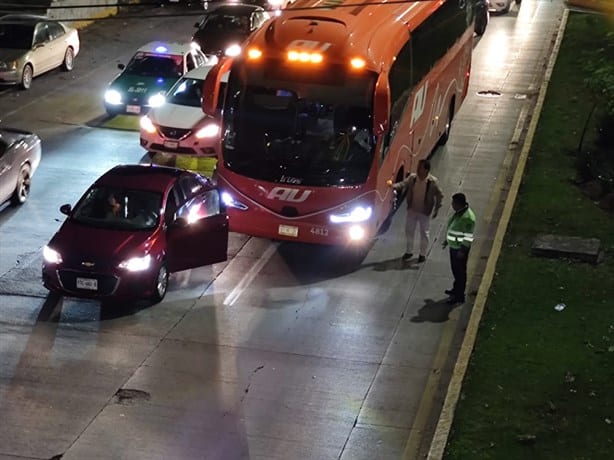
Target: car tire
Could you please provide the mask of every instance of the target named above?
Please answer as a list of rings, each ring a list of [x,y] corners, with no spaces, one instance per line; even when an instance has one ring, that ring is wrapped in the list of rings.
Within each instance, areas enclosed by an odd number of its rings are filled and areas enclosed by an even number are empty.
[[[521,0],[515,0],[515,4],[519,6],[520,4],[521,6]]]
[[[475,32],[477,36],[482,36],[485,32],[488,22],[488,13],[489,12],[480,10],[476,18],[475,27]]]
[[[74,51],[72,47],[68,47],[66,50],[64,58],[62,65],[63,70],[68,72],[73,70],[74,66]]]
[[[24,90],[29,90],[31,87],[33,76],[33,70],[32,65],[28,63],[24,67],[22,71],[21,81],[20,82],[20,88]]]
[[[501,9],[501,13],[503,14],[505,14],[509,13],[510,10],[512,5],[512,0],[508,0],[507,4],[506,5],[502,11]]]
[[[15,189],[12,196],[11,201],[13,205],[20,205],[24,203],[27,199],[29,195],[30,191],[31,179],[31,170],[29,164],[24,164],[20,169]]]
[[[154,303],[158,303],[162,301],[166,294],[168,287],[168,283],[169,275],[166,264],[163,260],[158,269],[155,281],[154,280],[153,293],[151,299]]]
[[[444,130],[438,142],[438,146],[442,146],[446,144],[449,138],[451,127],[452,122],[454,114],[454,103],[455,102],[451,101],[449,107],[446,123]]]
[[[120,114],[121,112],[120,110],[113,108],[110,106],[105,105],[105,110],[108,116],[110,117],[114,117]]]

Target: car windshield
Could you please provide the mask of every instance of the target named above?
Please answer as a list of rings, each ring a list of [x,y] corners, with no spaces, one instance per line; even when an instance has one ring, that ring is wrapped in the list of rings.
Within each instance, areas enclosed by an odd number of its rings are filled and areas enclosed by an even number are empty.
[[[295,184],[318,186],[345,185],[357,185],[365,182],[371,167],[374,151],[374,137],[372,133],[372,97],[375,78],[370,73],[357,76],[344,75],[342,70],[314,75],[310,82],[290,74],[284,75],[278,66],[275,71],[231,72],[224,112],[225,129],[222,152],[225,166],[234,172],[256,179],[282,183],[290,181]],[[248,84],[240,77],[248,74]]]
[[[0,48],[19,49],[25,49],[23,50],[31,49],[33,40],[34,26],[23,24],[0,24]]]
[[[92,186],[76,206],[71,216],[73,220],[85,225],[120,230],[146,230],[155,228],[158,224],[163,196],[157,192],[101,186]]]
[[[203,81],[199,79],[189,78],[183,78],[177,82],[169,92],[167,99],[167,102],[174,104],[195,107],[201,107],[202,99],[202,91]]]
[[[137,76],[171,78],[177,78],[183,75],[183,58],[179,55],[162,55],[141,53],[137,53],[128,64],[124,73]]]
[[[213,33],[231,31],[237,31],[250,32],[250,22],[248,16],[240,16],[228,15],[212,14],[207,17],[200,29],[200,30]]]

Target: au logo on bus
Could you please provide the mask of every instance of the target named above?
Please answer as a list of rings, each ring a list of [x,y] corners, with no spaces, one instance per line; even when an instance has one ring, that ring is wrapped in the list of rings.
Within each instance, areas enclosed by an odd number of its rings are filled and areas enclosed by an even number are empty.
[[[269,199],[276,199],[282,201],[293,202],[297,203],[304,202],[308,198],[311,193],[311,190],[304,190],[302,191],[298,189],[281,187],[274,187],[268,194],[266,198]]]

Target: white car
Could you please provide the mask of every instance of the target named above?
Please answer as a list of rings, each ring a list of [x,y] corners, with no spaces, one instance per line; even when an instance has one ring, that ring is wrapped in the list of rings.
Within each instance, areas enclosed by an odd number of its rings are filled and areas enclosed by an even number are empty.
[[[33,78],[50,70],[61,66],[66,72],[73,69],[75,56],[79,53],[80,45],[79,35],[77,30],[59,21],[43,16],[26,14],[10,14],[0,18],[0,84],[18,84],[23,89],[30,89]]]
[[[504,14],[509,12],[513,3],[520,5],[522,0],[488,0],[489,11],[493,12],[498,13]]]
[[[183,154],[202,156],[216,156],[219,150],[220,137],[221,131],[218,122],[204,114],[202,108],[202,91],[204,81],[212,65],[205,65],[186,73],[167,93],[164,101],[160,106],[152,108],[149,113],[140,119],[140,145],[150,153],[160,152],[164,153]]]

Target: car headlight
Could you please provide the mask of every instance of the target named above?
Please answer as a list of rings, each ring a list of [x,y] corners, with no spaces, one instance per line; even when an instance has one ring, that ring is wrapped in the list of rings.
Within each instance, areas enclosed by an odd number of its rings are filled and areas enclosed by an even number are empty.
[[[149,98],[148,103],[150,107],[158,107],[164,104],[165,102],[165,97],[163,93],[159,93],[154,95]]]
[[[349,230],[348,234],[351,241],[359,241],[364,239],[366,234],[366,232],[364,228],[360,225],[352,225],[349,229]]]
[[[230,57],[234,57],[238,56],[241,52],[241,46],[237,44],[233,44],[226,48],[225,53],[225,55]]]
[[[220,131],[220,127],[216,124],[214,123],[210,123],[212,124],[208,124],[196,132],[195,137],[199,139],[207,138],[211,138],[216,136],[219,135]]]
[[[119,264],[119,268],[125,269],[132,272],[141,271],[147,270],[150,267],[152,258],[150,254],[140,257],[133,257],[124,261]]]
[[[116,90],[112,89],[110,89],[105,92],[105,102],[106,102],[113,105],[118,105],[122,103],[122,96],[120,92]]]
[[[142,116],[140,120],[140,127],[145,131],[151,134],[155,133],[156,131],[156,127],[148,116]]]
[[[53,249],[46,245],[45,245],[43,249],[43,257],[46,262],[52,264],[58,264],[62,263],[62,258],[59,252]]]
[[[353,222],[351,223],[363,222],[367,220],[371,217],[372,213],[372,208],[370,207],[356,206],[349,212],[341,214],[331,214],[329,218],[332,223],[338,223]]]
[[[231,207],[236,208],[242,210],[247,210],[248,208],[246,205],[238,201],[234,200],[234,199],[231,194],[225,191],[224,190],[221,194],[221,199],[224,204],[228,207]]]

